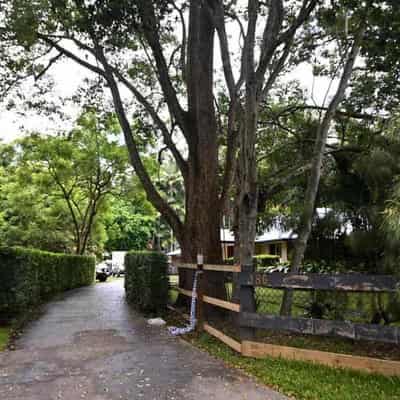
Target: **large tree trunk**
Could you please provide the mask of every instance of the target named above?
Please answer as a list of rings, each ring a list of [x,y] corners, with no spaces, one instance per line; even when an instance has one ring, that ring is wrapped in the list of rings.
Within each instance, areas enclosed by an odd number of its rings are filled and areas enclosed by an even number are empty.
[[[217,194],[212,195],[209,191],[200,189],[205,186],[204,178],[202,176],[191,179],[186,198],[186,217],[183,229],[183,239],[180,244],[182,253],[183,262],[196,263],[197,258],[197,254],[203,254],[205,263],[220,263],[222,260],[222,251],[220,241],[220,212],[216,204],[218,204],[218,198]],[[225,289],[222,279],[222,274],[206,272],[204,283],[206,287],[205,292],[209,295],[214,297],[225,298]],[[191,290],[193,282],[193,271],[189,270],[179,270],[180,286]],[[178,302],[181,304],[183,299],[178,298]],[[203,167],[207,168],[208,163],[204,163]]]
[[[203,254],[205,263],[220,263],[222,260],[222,252],[219,235],[220,225],[219,213],[213,208],[212,204],[208,203],[208,207],[198,207],[192,210],[190,219],[186,223],[184,229],[184,240],[181,244],[182,256],[183,261],[192,263],[196,263],[197,254]],[[225,287],[222,274],[218,272],[204,271],[205,279],[203,280],[205,288],[205,294],[214,297],[225,299],[226,295]],[[193,270],[179,269],[179,278],[180,286],[190,290],[192,289],[193,281]],[[188,299],[178,297],[177,304],[188,304]],[[201,203],[203,193],[200,191],[195,195],[197,202]]]
[[[221,255],[219,231],[220,221],[218,167],[218,148],[217,125],[214,106],[213,79],[214,26],[202,2],[191,1],[190,9],[187,74],[188,110],[188,121],[187,126],[189,130],[186,134],[189,149],[188,166],[188,174],[185,183],[185,203],[186,214],[184,223],[183,256],[188,261],[194,261],[196,255],[199,251],[204,254],[206,262],[221,262]]]
[[[327,138],[331,122],[339,105],[343,98],[352,73],[353,67],[359,51],[360,43],[364,30],[360,28],[357,33],[351,50],[346,61],[338,88],[330,103],[322,121],[318,126],[311,164],[311,168],[307,183],[303,209],[298,230],[298,237],[295,242],[294,251],[290,272],[294,274],[299,272],[311,231],[316,199],[318,191],[321,174],[321,170],[324,157]],[[291,313],[293,298],[293,292],[290,290],[286,290],[282,301],[281,310],[281,315],[290,315]]]
[[[218,159],[218,142],[217,125],[214,106],[213,79],[214,27],[209,14],[202,3],[192,1],[190,7],[188,49],[187,80],[188,100],[188,127],[190,131],[186,133],[189,148],[188,169],[188,175],[185,182],[186,212],[181,243],[182,257],[185,262],[196,262],[196,255],[200,253],[204,255],[204,263],[220,263],[222,259],[222,251],[220,241],[220,230],[221,214],[219,196]],[[222,298],[226,296],[222,274],[207,272],[205,276],[205,291],[208,295]],[[189,272],[180,272],[180,280],[184,287],[191,288],[193,271]]]

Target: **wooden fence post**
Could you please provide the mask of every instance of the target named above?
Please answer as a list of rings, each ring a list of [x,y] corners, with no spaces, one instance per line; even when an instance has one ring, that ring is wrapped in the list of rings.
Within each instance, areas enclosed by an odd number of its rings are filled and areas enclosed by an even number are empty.
[[[204,291],[203,266],[204,262],[203,260],[203,256],[200,252],[197,256],[197,269],[198,273],[197,278],[197,306],[196,310],[197,330],[199,332],[203,330],[204,320],[204,304],[203,299]]]
[[[254,286],[244,285],[241,283],[246,282],[250,282],[249,276],[255,271],[253,265],[241,265],[241,270],[239,278],[239,291],[240,309],[239,316],[240,332],[240,336],[241,340],[252,340],[255,335],[255,329],[250,327],[241,326],[242,312],[256,312],[256,309],[254,293]]]

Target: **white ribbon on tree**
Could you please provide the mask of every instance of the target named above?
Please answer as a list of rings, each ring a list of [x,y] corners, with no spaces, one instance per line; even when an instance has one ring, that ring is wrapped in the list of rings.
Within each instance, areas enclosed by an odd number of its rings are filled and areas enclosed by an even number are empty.
[[[169,332],[173,335],[175,336],[188,333],[194,330],[196,325],[196,312],[197,290],[197,281],[198,275],[200,271],[196,271],[194,277],[191,302],[190,315],[190,319],[189,323],[190,324],[185,327],[168,327]]]

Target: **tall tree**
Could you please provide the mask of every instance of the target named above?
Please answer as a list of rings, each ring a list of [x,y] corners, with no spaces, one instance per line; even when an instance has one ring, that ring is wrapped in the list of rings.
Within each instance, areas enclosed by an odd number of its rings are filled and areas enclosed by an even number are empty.
[[[315,204],[320,181],[322,164],[324,157],[328,134],[332,120],[340,104],[343,99],[352,74],[353,68],[361,46],[365,30],[365,23],[363,20],[354,35],[353,43],[344,62],[343,69],[337,89],[335,94],[331,100],[317,129],[310,171],[308,178],[303,210],[300,218],[300,222],[297,230],[298,236],[295,242],[294,253],[292,258],[290,272],[293,273],[298,273],[304,256],[311,230],[315,208]],[[282,301],[281,314],[288,316],[291,312],[292,298],[293,294],[291,290],[287,290]]]
[[[145,249],[152,238],[156,226],[155,222],[156,218],[154,210],[150,213],[142,207],[138,208],[133,206],[129,199],[123,198],[112,198],[107,211],[102,218],[107,236],[104,246],[107,251],[126,250],[141,250]]]
[[[68,211],[63,202],[55,193],[54,187],[44,187],[43,183],[44,175],[40,169],[27,167],[20,159],[21,149],[14,144],[10,144],[0,148],[0,159],[5,160],[10,156],[9,161],[4,163],[0,168],[0,204],[1,208],[0,219],[0,242],[4,245],[15,245],[33,247],[50,251],[69,252],[73,247],[73,241],[70,229],[70,220]],[[12,154],[6,149],[13,149]]]
[[[131,162],[141,180],[149,199],[172,227],[179,242],[185,259],[192,261],[198,251],[202,251],[208,261],[220,261],[219,227],[223,206],[226,202],[232,180],[238,145],[238,133],[242,131],[242,156],[243,186],[241,192],[243,239],[247,240],[246,253],[251,252],[254,220],[255,180],[253,155],[257,115],[257,105],[267,94],[285,65],[298,32],[316,5],[317,0],[306,0],[283,7],[283,1],[273,1],[268,4],[251,0],[243,8],[233,2],[226,4],[221,0],[197,1],[128,1],[124,2],[106,1],[85,2],[81,1],[6,1],[2,0],[2,53],[7,55],[7,48],[16,47],[25,62],[17,63],[10,57],[4,57],[4,64],[14,70],[12,84],[33,72],[38,80],[60,58],[67,57],[103,78],[111,92],[116,112],[124,134]],[[185,190],[185,217],[181,218],[157,190],[143,164],[121,92],[123,86],[146,113],[176,161],[184,180]],[[214,103],[214,59],[215,33],[218,38],[226,85],[229,95],[229,111],[227,129],[219,130]],[[227,31],[227,24],[236,24],[245,36],[240,65],[233,65]],[[219,164],[219,145],[221,135],[226,135],[227,150],[222,170]],[[186,155],[179,150],[173,135],[180,135],[186,143]],[[182,22],[181,41],[172,33],[172,23]],[[148,91],[149,83],[162,91],[161,97],[154,90]],[[50,53],[44,61],[28,62]],[[255,60],[254,53],[260,53],[259,61]],[[163,113],[170,115],[165,119],[161,118]],[[162,104],[167,104],[162,114]]]
[[[92,112],[87,112],[80,117],[76,128],[66,136],[45,136],[33,134],[16,142],[15,158],[12,164],[16,178],[2,188],[10,204],[19,197],[26,202],[25,213],[41,216],[30,221],[21,209],[15,209],[7,218],[15,218],[14,227],[25,226],[24,220],[29,224],[31,232],[34,223],[40,221],[38,235],[44,235],[39,231],[58,232],[60,239],[67,231],[73,239],[73,252],[84,255],[90,242],[99,212],[104,208],[107,197],[119,188],[129,175],[128,166],[125,151],[117,142],[117,137],[112,141],[112,133],[118,132],[118,125],[112,117],[107,117],[102,120]],[[19,193],[18,186],[27,186]],[[28,190],[27,195],[23,194]]]

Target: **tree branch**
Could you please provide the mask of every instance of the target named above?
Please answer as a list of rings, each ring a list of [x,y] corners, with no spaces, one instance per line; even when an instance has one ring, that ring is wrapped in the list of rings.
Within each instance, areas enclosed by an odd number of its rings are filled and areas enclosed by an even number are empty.
[[[247,30],[244,42],[244,48],[243,46],[242,56],[241,75],[246,77],[246,83],[250,80],[255,79],[254,62],[254,52],[255,38],[256,26],[258,14],[258,0],[249,0],[248,5],[248,21]]]
[[[108,67],[117,77],[132,93],[136,98],[144,107],[160,130],[163,136],[164,140],[174,157],[181,171],[184,178],[187,176],[187,164],[173,142],[168,130],[164,123],[161,119],[158,114],[147,100],[134,85],[127,80],[116,68],[111,66],[107,63]],[[104,70],[83,60],[46,36],[39,34],[39,37],[48,44],[58,50],[60,54],[62,54],[72,59],[82,66],[103,77],[106,78],[106,74]],[[77,40],[70,38],[72,40],[80,47],[92,53],[97,59],[98,55],[95,50]]]
[[[165,143],[173,155],[181,172],[185,180],[187,178],[188,170],[187,162],[186,162],[174,143],[172,139],[171,135],[166,126],[159,116],[157,112],[148,101],[133,84],[128,81],[119,71],[114,68],[110,66],[110,68],[114,73],[119,80],[131,91],[138,101],[142,104],[145,109],[149,114],[161,132]]]
[[[151,180],[141,159],[138,149],[134,140],[132,131],[125,112],[117,84],[114,78],[112,69],[110,68],[100,47],[96,45],[96,52],[105,70],[106,77],[105,78],[110,88],[114,103],[117,116],[124,135],[130,158],[131,163],[143,186],[149,199],[157,209],[166,219],[174,231],[179,241],[182,240],[183,225],[177,214],[172,208],[160,195]]]
[[[223,3],[222,1],[217,1],[216,4],[213,17],[212,19],[218,34],[220,46],[221,53],[221,57],[225,79],[230,96],[232,102],[236,101],[237,92],[238,88],[236,87],[233,73],[228,41],[227,36],[225,24],[225,17]],[[210,10],[211,5],[207,6]],[[212,11],[210,11],[210,15],[212,15]]]
[[[56,42],[51,39],[45,35],[38,33],[37,35],[39,39],[43,40],[44,42],[53,47],[61,53],[79,64],[84,67],[95,73],[105,77],[105,73],[102,69],[97,67],[82,59],[68,50],[61,46]]]
[[[222,188],[220,197],[221,209],[223,210],[226,206],[230,189],[234,179],[234,175],[236,170],[237,161],[237,157],[238,141],[240,135],[244,133],[240,130],[243,129],[243,125],[241,124],[237,127],[232,127],[235,123],[233,117],[229,117],[228,124],[227,147],[225,163],[224,170],[224,174],[222,182]]]
[[[35,81],[39,80],[51,67],[54,64],[61,58],[63,54],[61,53],[58,54],[50,59],[46,67],[41,70],[38,74],[34,76]]]
[[[278,40],[278,36],[282,25],[283,17],[283,7],[282,0],[272,0],[269,10],[267,21],[264,29],[262,42],[260,48],[260,58],[256,74],[257,85],[259,89],[262,88],[266,71],[273,55],[279,43]]]
[[[178,13],[181,21],[182,33],[181,49],[180,64],[181,68],[182,80],[186,83],[187,79],[186,66],[186,58],[187,36],[187,32],[186,25],[182,9],[176,6],[175,1],[171,1],[171,3],[173,7]]]
[[[369,114],[359,112],[351,111],[337,110],[335,114],[342,117],[346,117],[363,120],[372,120],[376,119],[376,116]],[[288,113],[290,113],[303,110],[309,110],[326,111],[327,107],[318,106],[314,105],[296,105],[298,106],[289,107],[287,110]]]
[[[265,100],[267,98],[268,94],[285,65],[285,63],[290,53],[291,48],[293,41],[293,37],[291,41],[290,39],[286,44],[281,56],[279,58],[274,68],[269,76],[267,81],[265,85],[262,89],[260,100],[261,101]],[[261,85],[263,81],[262,79],[261,83]]]
[[[159,81],[165,97],[167,105],[172,115],[181,129],[185,137],[187,137],[188,127],[186,113],[182,108],[178,100],[176,92],[172,84],[168,71],[168,66],[164,56],[160,42],[156,17],[154,11],[154,5],[150,2],[146,1],[144,2],[139,2],[138,7],[140,11],[142,22],[144,35],[152,51],[156,63]]]
[[[304,0],[301,8],[296,18],[290,27],[279,36],[278,41],[279,44],[286,42],[289,38],[294,36],[297,30],[307,19],[318,3],[319,0]]]

